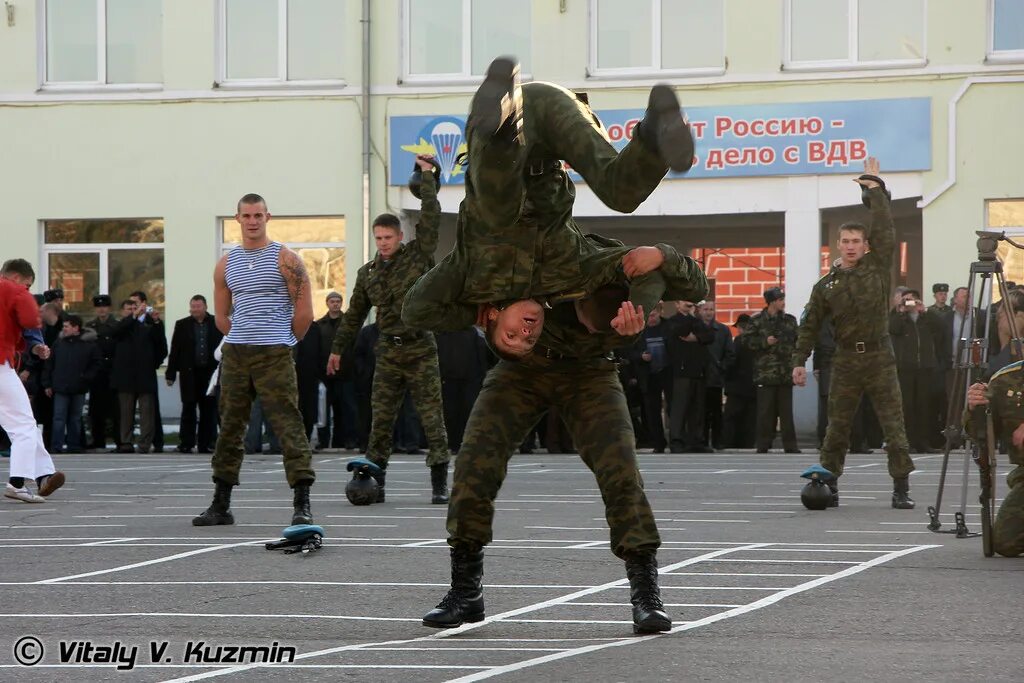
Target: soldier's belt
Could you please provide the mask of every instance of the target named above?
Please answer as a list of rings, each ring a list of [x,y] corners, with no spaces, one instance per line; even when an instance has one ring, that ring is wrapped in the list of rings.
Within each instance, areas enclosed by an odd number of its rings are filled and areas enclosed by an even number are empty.
[[[868,341],[847,341],[838,343],[837,347],[842,350],[860,354],[882,350],[890,347],[890,341],[888,337],[885,337],[880,340]]]
[[[579,290],[561,292],[544,297],[537,297],[536,299],[545,309],[550,309],[559,304],[579,300],[585,298],[588,294],[586,290],[581,289]]]
[[[569,360],[573,361],[588,360],[614,360],[614,354],[611,352],[590,356],[580,356],[562,353],[548,347],[539,344],[534,347],[533,354],[551,360]]]
[[[423,332],[415,332],[404,335],[380,335],[381,340],[395,346],[401,346],[405,343],[426,339],[427,333]]]
[[[549,172],[560,170],[562,167],[561,161],[556,159],[530,159],[527,163],[525,171],[526,175],[533,176],[539,176]]]

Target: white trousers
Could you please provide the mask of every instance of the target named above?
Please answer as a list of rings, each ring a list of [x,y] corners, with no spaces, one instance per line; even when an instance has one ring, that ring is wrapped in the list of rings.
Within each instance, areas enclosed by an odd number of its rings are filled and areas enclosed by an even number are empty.
[[[0,425],[7,433],[11,442],[10,477],[22,477],[33,480],[42,476],[53,474],[55,470],[54,464],[43,442],[42,436],[36,425],[29,398],[23,384],[13,368],[6,362],[0,365]]]

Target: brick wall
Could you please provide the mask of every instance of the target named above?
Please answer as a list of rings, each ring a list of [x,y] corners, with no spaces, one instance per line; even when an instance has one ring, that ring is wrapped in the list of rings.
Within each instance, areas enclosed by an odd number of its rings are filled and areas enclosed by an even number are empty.
[[[715,279],[714,295],[717,307],[717,320],[730,326],[741,313],[754,314],[764,307],[763,292],[770,287],[785,286],[784,249],[780,247],[727,248],[719,249],[709,247],[693,249],[690,256],[703,263],[707,277]],[[821,273],[827,272],[829,264],[829,250],[825,246],[821,251]],[[797,316],[800,311],[788,311]]]

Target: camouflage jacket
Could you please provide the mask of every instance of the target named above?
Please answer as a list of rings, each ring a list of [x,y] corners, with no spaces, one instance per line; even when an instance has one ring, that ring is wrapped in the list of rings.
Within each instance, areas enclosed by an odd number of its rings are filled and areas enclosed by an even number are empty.
[[[748,327],[743,333],[747,345],[755,354],[754,383],[760,385],[786,385],[792,383],[792,356],[796,343],[798,323],[794,316],[783,312],[773,316],[768,314],[766,308],[759,313],[753,316]],[[768,337],[774,337],[778,340],[773,346],[768,343]]]
[[[792,363],[794,367],[803,367],[818,337],[819,329],[826,316],[831,315],[838,354],[858,343],[881,344],[888,338],[888,316],[891,293],[891,274],[894,261],[895,232],[890,210],[890,202],[883,189],[878,187],[868,190],[871,218],[866,236],[870,244],[870,251],[864,255],[854,268],[841,269],[838,262],[813,286],[806,316],[800,326]]]
[[[1024,421],[1024,362],[1019,361],[1006,366],[995,373],[989,382],[986,394],[989,401],[989,410],[992,414],[995,436],[1002,441],[1008,449],[1010,462],[1017,465],[1024,465],[1024,449],[1013,445],[1012,434]],[[973,410],[965,409],[964,420],[970,434],[982,440],[986,435],[986,411],[982,406]]]
[[[580,261],[571,267],[574,275],[562,281],[572,285],[574,289],[545,294],[563,294],[573,310],[572,301],[604,285],[621,285],[631,301],[648,313],[661,300],[699,300],[706,296],[708,284],[704,273],[693,259],[680,255],[673,247],[663,244],[656,245],[666,258],[659,269],[632,280],[626,278],[620,267],[621,257],[631,249],[618,242],[595,235],[587,235],[582,241]],[[466,271],[471,267],[465,260],[455,257],[453,252],[413,286],[406,297],[403,315],[407,325],[438,331],[455,331],[474,324],[477,318],[478,303],[507,301],[529,297],[508,292],[495,298],[480,299],[472,288]],[[557,310],[559,297],[543,295],[535,290],[533,298],[551,303]],[[538,271],[558,270],[558,264],[549,268],[548,263],[537,263]],[[539,343],[551,346],[542,336]],[[505,268],[510,269],[514,267],[510,262]]]
[[[432,267],[438,243],[441,210],[437,197],[437,186],[434,174],[424,174],[421,189],[422,209],[416,231],[416,238],[401,246],[389,261],[385,262],[378,256],[358,269],[356,281],[343,322],[339,325],[333,341],[331,353],[338,354],[351,347],[371,308],[376,307],[378,324],[382,335],[403,336],[416,331],[402,322],[402,306],[406,294],[415,281]]]

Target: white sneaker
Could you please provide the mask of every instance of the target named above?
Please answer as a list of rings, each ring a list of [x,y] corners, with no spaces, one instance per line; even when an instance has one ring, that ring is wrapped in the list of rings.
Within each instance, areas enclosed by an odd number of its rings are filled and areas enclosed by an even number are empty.
[[[28,503],[45,503],[46,499],[29,491],[27,487],[17,488],[7,482],[4,496],[13,499],[22,501]]]

